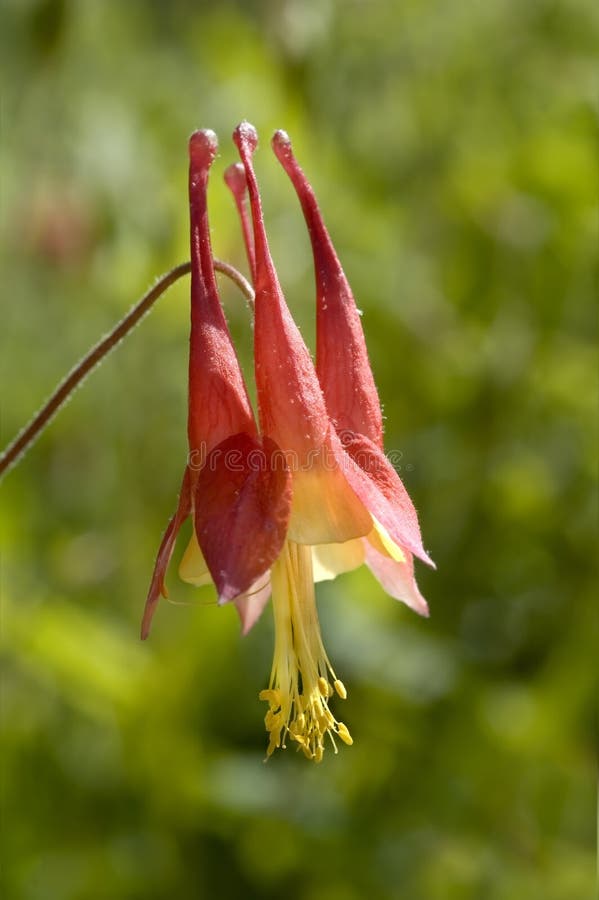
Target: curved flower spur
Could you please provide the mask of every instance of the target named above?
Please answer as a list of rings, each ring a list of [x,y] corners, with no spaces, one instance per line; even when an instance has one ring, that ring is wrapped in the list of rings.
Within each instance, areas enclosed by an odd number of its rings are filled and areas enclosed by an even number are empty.
[[[270,256],[253,162],[257,141],[255,129],[244,121],[233,134],[242,161],[224,175],[239,211],[255,292],[254,361],[260,429],[258,433],[218,297],[211,254],[206,206],[207,172],[217,150],[213,132],[197,132],[190,140],[190,191],[192,271],[192,321],[190,351],[189,440],[191,453],[177,510],[166,531],[159,553],[144,616],[143,635],[147,635],[179,527],[188,514],[193,514],[194,533],[180,567],[181,578],[197,585],[214,581],[221,604],[233,599],[240,613],[244,633],[252,627],[272,592],[275,627],[275,652],[269,687],[259,695],[269,704],[265,724],[270,736],[267,756],[291,738],[310,760],[321,761],[327,734],[336,752],[335,737],[351,745],[349,729],[335,718],[329,704],[334,694],[345,699],[346,689],[335,673],[322,645],[313,584],[366,562],[388,591],[426,616],[428,610],[413,577],[412,553],[431,563],[422,546],[415,510],[382,448],[382,416],[354,300],[307,182],[293,156],[287,135],[276,132],[273,148],[296,187],[310,231],[317,275],[317,369],[289,312]],[[244,203],[249,193],[251,226]],[[192,463],[203,448],[198,468]]]
[[[268,437],[261,442],[247,391],[219,299],[211,249],[206,197],[209,169],[217,153],[218,143],[215,133],[207,130],[195,132],[189,140],[189,183],[191,263],[191,313],[188,416],[189,455],[176,512],[168,524],[159,550],[142,621],[142,638],[146,638],[160,594],[167,596],[164,579],[178,532],[188,516],[193,515],[194,533],[181,565],[182,577],[192,564],[196,584],[214,581],[221,603],[234,599],[246,631],[254,623],[253,604],[260,600],[260,581],[282,549],[289,514],[291,495],[289,472],[277,463],[278,449]],[[260,460],[260,466],[251,464],[256,454]]]
[[[272,141],[274,152],[292,181],[301,204],[312,244],[317,296],[317,371],[329,414],[348,454],[361,470],[361,475],[351,469],[350,482],[373,516],[374,533],[352,547],[355,564],[361,562],[360,554],[388,594],[404,602],[422,615],[428,616],[428,607],[417,586],[413,572],[413,554],[435,567],[423,548],[415,509],[397,473],[384,454],[381,407],[368,357],[361,320],[352,292],[320,213],[314,193],[295,158],[288,134],[277,130]],[[332,555],[333,548],[325,547],[321,553],[322,563],[330,569],[332,576],[343,570],[334,568],[339,555]],[[346,548],[345,559],[351,559]]]

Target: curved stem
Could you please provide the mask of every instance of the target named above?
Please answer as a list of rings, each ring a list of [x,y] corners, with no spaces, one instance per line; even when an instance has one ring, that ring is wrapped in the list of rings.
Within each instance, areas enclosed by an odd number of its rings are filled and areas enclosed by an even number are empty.
[[[21,458],[38,438],[60,408],[76,388],[86,377],[118,344],[135,326],[152,307],[159,297],[177,280],[191,271],[190,261],[178,265],[159,278],[156,283],[132,308],[109,333],[94,345],[58,385],[53,393],[30,421],[0,455],[0,478]],[[254,292],[248,281],[230,264],[214,259],[215,269],[230,278],[240,289],[252,308],[254,300]]]
[[[219,259],[213,258],[213,264],[216,271],[224,275],[234,282],[244,295],[251,311],[253,312],[254,306],[255,293],[250,283],[234,266]]]

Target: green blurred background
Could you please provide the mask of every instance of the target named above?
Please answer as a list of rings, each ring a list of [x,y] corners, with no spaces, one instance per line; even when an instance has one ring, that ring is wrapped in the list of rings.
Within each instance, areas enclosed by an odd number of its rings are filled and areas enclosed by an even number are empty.
[[[194,3],[177,0],[3,0],[1,33],[4,109],[1,153],[3,252],[2,444],[8,441],[80,355],[125,312],[156,275],[187,257],[186,138],[195,127],[212,127],[222,139],[210,193],[214,253],[246,269],[235,216],[220,176],[235,154],[229,133],[244,116],[258,126],[263,142],[256,159],[273,251],[289,301],[309,343],[313,341],[313,278],[310,251],[296,198],[267,144],[274,128],[285,127],[312,182],[357,298],[387,419],[386,448],[402,454],[400,471],[420,513],[422,530],[439,572],[417,571],[433,615],[426,622],[385,596],[365,569],[318,588],[325,645],[350,694],[342,710],[356,743],[314,767],[290,749],[264,765],[263,705],[257,699],[270,673],[273,635],[270,610],[243,641],[233,608],[217,609],[209,589],[197,591],[169,577],[173,605],[161,604],[149,643],[139,644],[138,625],[157,545],[175,501],[185,457],[188,283],[180,283],[88,382],[2,487],[3,723],[4,738],[3,835],[5,896],[17,900],[80,900],[290,896],[299,900],[471,900],[579,900],[593,892],[593,701],[597,630],[591,595],[596,390],[593,301],[598,191],[595,104],[599,19],[592,1],[453,3],[348,0]],[[223,283],[223,301],[247,366],[252,342],[248,314],[236,291]]]

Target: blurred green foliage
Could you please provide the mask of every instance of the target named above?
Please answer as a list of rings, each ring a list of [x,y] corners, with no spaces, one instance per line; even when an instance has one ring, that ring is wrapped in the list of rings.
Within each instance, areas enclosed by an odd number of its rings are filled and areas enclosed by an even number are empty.
[[[4,0],[0,42],[5,77],[2,145],[3,315],[3,444],[9,440],[77,357],[129,307],[154,276],[187,257],[186,139],[195,127],[213,127],[222,138],[210,196],[215,254],[244,266],[233,206],[219,176],[235,155],[229,132],[245,116],[260,129],[263,147],[256,159],[273,251],[290,304],[309,341],[313,342],[313,280],[308,242],[296,198],[267,145],[273,128],[286,127],[315,189],[358,301],[387,418],[386,447],[397,452],[438,572],[418,571],[433,614],[425,622],[389,599],[362,569],[318,589],[325,644],[350,693],[343,713],[356,742],[317,768],[289,750],[264,765],[263,705],[256,698],[271,671],[272,629],[269,610],[248,638],[240,640],[234,609],[216,609],[210,590],[195,591],[170,577],[171,596],[185,606],[161,605],[150,642],[137,642],[139,619],[157,545],[173,506],[185,455],[187,284],[178,285],[77,395],[2,487],[3,721],[4,742],[3,833],[5,896],[19,900],[89,900],[188,897],[409,900],[569,900],[592,896],[593,708],[597,634],[591,587],[597,392],[594,354],[597,220],[596,58],[599,44],[598,9],[590,0],[447,4],[393,0],[291,0],[205,3],[147,0]],[[227,314],[248,366],[251,341],[247,311],[232,287],[222,284]]]

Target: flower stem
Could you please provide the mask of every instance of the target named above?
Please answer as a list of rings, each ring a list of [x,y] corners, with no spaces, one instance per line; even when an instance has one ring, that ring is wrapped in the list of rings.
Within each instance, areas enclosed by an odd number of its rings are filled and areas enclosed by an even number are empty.
[[[91,371],[109,354],[151,308],[162,294],[177,280],[190,272],[191,266],[190,261],[178,265],[160,277],[155,284],[114,327],[109,333],[94,345],[57,386],[52,394],[30,421],[0,455],[0,478],[22,458],[48,425],[60,408]],[[254,292],[248,281],[230,264],[214,259],[214,268],[232,280],[240,289],[245,296],[249,305],[253,308]]]

